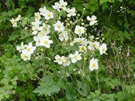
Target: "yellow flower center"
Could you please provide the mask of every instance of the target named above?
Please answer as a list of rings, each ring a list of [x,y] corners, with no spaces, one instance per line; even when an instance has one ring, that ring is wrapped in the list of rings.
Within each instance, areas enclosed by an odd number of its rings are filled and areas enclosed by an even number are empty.
[[[103,48],[102,51],[105,51],[105,48]]]
[[[81,51],[85,52],[83,51],[85,51],[85,47],[81,47]]]
[[[28,55],[24,55],[24,58],[27,59],[28,57]]]
[[[28,52],[32,51],[31,50],[31,48],[27,48]]]
[[[61,61],[61,58],[58,58],[58,61]]]
[[[51,17],[51,14],[49,12],[48,17]]]
[[[76,55],[75,54],[74,59],[77,59],[79,57]]]
[[[62,27],[59,25],[56,26],[60,29]]]
[[[48,28],[46,27],[44,27],[44,29],[46,32]]]
[[[24,47],[20,46],[20,50],[24,49],[22,48]]]
[[[46,41],[45,39],[44,44],[46,44],[47,46],[48,42],[47,39]]]
[[[39,19],[39,15],[35,15],[35,18]]]
[[[96,63],[93,63],[92,65],[93,69],[96,65]]]
[[[82,30],[79,28],[78,31],[80,34]]]

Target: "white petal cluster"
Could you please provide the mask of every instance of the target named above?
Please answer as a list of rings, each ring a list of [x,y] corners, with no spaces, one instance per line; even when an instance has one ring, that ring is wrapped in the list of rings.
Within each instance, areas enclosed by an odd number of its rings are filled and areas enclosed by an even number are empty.
[[[40,20],[41,18],[40,14],[41,13],[37,12],[35,13],[34,14],[35,20]]]
[[[36,48],[37,47],[33,46],[31,42],[29,44],[25,46],[26,47],[22,50],[22,54],[23,53],[33,54]]]
[[[88,44],[88,49],[91,50],[99,49],[100,43],[96,41],[94,42],[89,41],[88,43],[89,45]]]
[[[98,59],[96,59],[92,58],[90,61],[89,68],[92,72],[95,68],[96,71],[99,67],[98,64]]]
[[[51,48],[50,50],[54,50],[54,54],[55,52],[55,47],[58,48],[67,49],[66,51],[62,52],[63,50],[56,53],[62,54],[61,55],[55,54],[55,58],[54,62],[55,62],[60,65],[66,67],[71,65],[69,64],[76,64],[79,60],[81,64],[83,62],[88,58],[92,58],[89,62],[89,68],[91,71],[96,70],[99,68],[98,63],[98,59],[95,59],[91,56],[95,56],[93,54],[98,51],[101,54],[99,55],[106,54],[107,48],[107,46],[104,42],[103,44],[97,39],[90,35],[91,31],[87,32],[89,31],[87,29],[88,22],[91,27],[92,26],[97,24],[97,19],[96,15],[88,16],[86,20],[90,21],[85,23],[81,16],[75,16],[79,14],[77,14],[77,10],[73,7],[68,7],[68,3],[63,0],[59,0],[61,1],[55,3],[52,7],[54,8],[53,10],[49,9],[46,8],[48,7],[43,7],[39,9],[39,11],[34,13],[34,20],[31,24],[31,26],[29,26],[29,21],[27,26],[22,26],[22,28],[24,27],[24,30],[31,30],[29,31],[33,36],[32,41],[26,45],[24,45],[22,41],[21,45],[16,47],[16,49],[20,52],[21,56],[21,57],[24,61],[31,60],[31,57],[34,53],[37,47],[46,48],[46,49]],[[17,23],[20,19],[20,14],[17,18],[13,19],[13,18],[10,20],[13,26],[13,27],[17,27]],[[68,15],[66,17],[61,15],[61,11]],[[54,43],[55,46],[52,47],[50,46]],[[67,56],[62,55],[64,53]],[[58,42],[55,43],[56,39]],[[73,53],[69,53],[72,52],[73,50]],[[81,60],[83,59],[84,61]]]
[[[79,35],[80,36],[85,33],[85,28],[81,26],[77,25],[76,24],[75,30],[75,34]]]
[[[47,11],[46,7],[43,7],[39,9],[40,15],[45,16]]]
[[[53,17],[54,13],[49,11],[50,10],[47,10],[45,15],[45,19],[48,20],[53,18],[54,16]]]
[[[70,65],[70,63],[71,63],[69,58],[68,57],[56,55],[55,58],[55,62],[56,62],[60,65],[66,66],[65,67]]]
[[[41,32],[39,34],[43,36],[47,36],[50,32],[50,27],[51,29],[50,25],[45,24],[44,22],[42,27],[41,25]]]
[[[66,10],[67,14],[68,12],[67,17],[76,16],[76,9],[74,8],[69,9],[71,8],[69,8]]]
[[[16,48],[19,52],[23,52],[21,51],[27,46],[23,44],[23,43],[22,41],[21,45],[16,47]]]
[[[89,21],[89,25],[91,26],[96,24],[97,22],[97,17],[94,15],[90,16],[92,17],[87,16],[87,20]]]
[[[74,54],[70,54],[69,56],[71,59],[72,63],[76,63],[77,61],[82,59],[81,54],[80,55],[78,51],[74,51],[76,52]]]
[[[68,33],[67,31],[62,31],[59,35],[59,40],[62,41],[68,41],[69,38]]]
[[[87,46],[87,39],[82,37],[83,38],[74,38],[73,44],[74,43],[79,43],[81,45]]]
[[[79,46],[79,51],[82,52],[86,52],[87,50],[86,46]]]
[[[106,53],[107,49],[107,47],[105,43],[104,43],[99,47],[100,55],[101,55]]]
[[[54,29],[59,32],[60,32],[64,31],[65,27],[64,28],[64,23],[63,22],[57,21],[54,25]]]
[[[23,43],[21,43],[21,45],[16,47],[19,52],[21,52],[21,58],[25,61],[32,59],[31,58],[32,53],[33,54],[36,48],[36,46],[33,46],[31,41],[28,45],[23,45]]]
[[[20,20],[21,16],[22,15],[18,15],[18,17],[14,19],[13,17],[10,21],[11,22],[13,27],[17,27],[17,22]]]
[[[59,0],[61,1],[55,3],[52,7],[58,11],[62,10],[66,11],[67,7],[66,7],[68,3],[63,0]]]

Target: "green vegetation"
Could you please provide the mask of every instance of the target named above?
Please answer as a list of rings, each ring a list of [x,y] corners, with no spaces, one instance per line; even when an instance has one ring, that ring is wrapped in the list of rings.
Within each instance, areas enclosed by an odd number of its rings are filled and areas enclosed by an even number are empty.
[[[59,0],[1,0],[0,3],[0,101],[135,101],[135,0],[67,0],[69,7],[75,7],[77,12],[81,15],[84,20],[84,24],[88,24],[87,17],[88,16],[96,15],[98,23],[96,26],[92,26],[87,28],[87,32],[91,35],[85,35],[88,36],[93,35],[99,42],[107,44],[107,54],[100,56],[97,50],[91,57],[90,53],[83,54],[83,57],[86,57],[76,64],[72,64],[68,67],[64,67],[55,62],[54,62],[56,54],[63,55],[67,55],[67,53],[73,53],[77,48],[78,44],[69,49],[70,43],[68,43],[66,47],[64,42],[62,42],[62,47],[60,41],[56,38],[58,33],[55,33],[54,30],[50,30],[54,33],[51,37],[54,41],[51,47],[54,47],[49,49],[43,48],[37,48],[30,61],[23,61],[20,56],[20,53],[16,49],[17,46],[21,44],[21,42],[28,43],[33,40],[32,32],[30,24],[34,21],[34,13],[39,11],[39,8],[46,6],[50,10],[55,11],[51,7]],[[92,56],[98,58],[99,62],[99,70],[89,71],[89,57],[92,58]],[[21,15],[21,23],[19,23],[17,28],[12,27],[10,20],[17,17],[19,15]],[[67,15],[63,11],[59,13],[63,18]],[[53,21],[48,22],[50,25],[58,19],[58,15]],[[81,20],[78,20],[77,24],[81,24]],[[64,19],[62,19],[68,22],[66,24],[71,23]]]

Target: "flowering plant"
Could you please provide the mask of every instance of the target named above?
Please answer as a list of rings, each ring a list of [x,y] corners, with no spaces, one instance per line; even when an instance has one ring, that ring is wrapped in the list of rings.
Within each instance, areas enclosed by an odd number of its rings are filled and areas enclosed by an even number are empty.
[[[93,57],[92,57],[96,50],[99,50],[100,54],[101,55],[105,53],[106,53],[107,48],[105,43],[101,44],[100,42],[94,41],[94,36],[90,35],[90,30],[89,32],[88,28],[97,24],[97,17],[94,15],[90,16],[92,17],[87,16],[87,22],[89,22],[90,23],[85,23],[83,19],[83,16],[80,17],[75,8],[71,8],[67,6],[67,2],[64,2],[63,0],[59,0],[61,1],[54,3],[56,4],[52,6],[54,10],[49,10],[45,7],[39,9],[39,12],[34,13],[34,22],[32,22],[31,31],[32,31],[31,35],[33,35],[33,40],[27,45],[23,45],[23,41],[20,46],[17,46],[17,50],[21,53],[21,58],[25,61],[30,60],[33,53],[34,55],[36,48],[40,48],[49,49],[47,48],[55,49],[54,47],[64,48],[65,50],[64,54],[63,55],[60,51],[56,53],[54,52],[56,54],[55,59],[51,59],[52,62],[55,62],[62,66],[70,66],[71,63],[76,63],[77,65],[77,62],[83,60],[83,58],[88,58],[88,60],[91,59],[89,67],[91,71],[95,69],[98,69],[98,60]],[[20,19],[20,15],[15,19],[11,18],[11,22],[13,25],[13,27],[17,27],[17,23]],[[89,54],[86,56],[84,55]]]
[[[22,40],[21,45],[15,46],[18,51],[20,55],[21,59],[27,63],[33,63],[39,61],[37,65],[38,65],[39,69],[40,67],[45,68],[50,68],[45,72],[44,70],[44,75],[50,75],[47,71],[51,72],[52,73],[60,78],[61,78],[62,73],[64,75],[66,74],[65,78],[72,75],[80,74],[84,76],[88,73],[89,76],[89,71],[97,70],[100,66],[98,63],[98,57],[101,55],[106,54],[107,49],[107,45],[100,40],[99,38],[94,38],[96,37],[91,34],[94,30],[96,33],[96,26],[98,23],[97,17],[95,15],[87,16],[86,18],[81,14],[73,7],[68,6],[67,2],[60,0],[61,1],[55,3],[51,8],[49,7],[45,7],[45,6],[39,9],[39,12],[35,12],[33,18],[32,16],[32,21],[22,24],[23,22],[26,18],[21,17],[20,15],[16,18],[11,20],[13,27],[18,27],[23,29],[21,30],[27,30],[29,33],[25,36],[28,37],[27,41]],[[50,95],[52,93],[59,91],[59,90],[54,91],[50,92],[41,92],[41,90],[40,86],[34,91],[40,94]],[[47,78],[42,78],[45,79]]]

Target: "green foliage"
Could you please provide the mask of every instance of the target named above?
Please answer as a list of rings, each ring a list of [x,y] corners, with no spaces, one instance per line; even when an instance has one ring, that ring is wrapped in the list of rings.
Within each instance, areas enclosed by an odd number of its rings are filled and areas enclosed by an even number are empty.
[[[34,92],[37,93],[39,93],[39,95],[51,96],[52,94],[57,93],[60,91],[61,85],[61,80],[57,81],[59,80],[55,80],[53,76],[51,76],[45,75],[41,80],[39,83],[40,87],[39,85],[38,88],[36,88]]]
[[[135,13],[134,9],[135,5],[135,0],[73,0],[67,0],[69,4],[73,5],[79,12],[85,19],[88,15],[95,14],[98,18],[98,22],[97,29],[98,33],[91,32],[92,35],[99,37],[99,39],[104,39],[108,46],[107,56],[99,57],[100,61],[101,60],[99,72],[89,72],[88,68],[85,68],[85,66],[88,67],[88,64],[84,64],[84,69],[85,70],[81,70],[77,67],[81,67],[81,63],[77,65],[73,65],[69,68],[61,68],[55,64],[51,64],[51,61],[43,54],[45,54],[49,57],[53,58],[58,52],[65,53],[68,51],[68,47],[54,47],[54,50],[36,50],[39,54],[32,57],[40,56],[38,60],[33,59],[29,62],[23,62],[16,51],[16,47],[21,41],[25,40],[26,44],[31,38],[30,29],[21,31],[21,28],[14,29],[11,24],[9,20],[13,17],[15,17],[20,14],[23,16],[22,25],[23,26],[30,23],[34,19],[30,17],[42,6],[45,5],[49,5],[53,4],[57,0],[1,0],[0,3],[0,101],[135,101],[135,71],[135,35]],[[76,66],[77,70],[73,71]],[[60,13],[64,16],[63,12]],[[28,17],[30,19],[24,19]],[[74,49],[77,47],[73,47],[73,51]],[[55,54],[53,53],[55,49]]]

